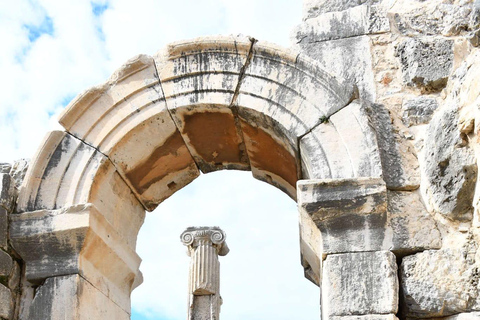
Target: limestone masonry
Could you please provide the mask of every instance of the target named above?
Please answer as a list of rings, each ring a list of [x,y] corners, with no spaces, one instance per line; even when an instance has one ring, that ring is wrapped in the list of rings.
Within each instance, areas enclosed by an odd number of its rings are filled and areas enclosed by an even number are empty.
[[[477,177],[480,146],[480,0],[304,0],[304,19],[292,32],[292,47],[287,49],[243,36],[206,37],[172,44],[152,56],[139,55],[126,62],[106,82],[77,95],[58,120],[65,130],[48,133],[33,159],[0,165],[0,320],[130,319],[130,292],[141,283],[140,260],[135,250],[138,231],[147,212],[203,173],[226,169],[250,170],[253,176],[282,190],[299,204],[301,262],[307,279],[320,286],[322,319],[343,320],[445,319],[465,320],[480,319],[480,190]],[[217,319],[221,302],[218,283],[218,256],[228,252],[223,231],[215,228],[187,229],[182,238],[192,258],[190,289],[190,319]],[[206,272],[206,280],[194,274],[200,269]]]

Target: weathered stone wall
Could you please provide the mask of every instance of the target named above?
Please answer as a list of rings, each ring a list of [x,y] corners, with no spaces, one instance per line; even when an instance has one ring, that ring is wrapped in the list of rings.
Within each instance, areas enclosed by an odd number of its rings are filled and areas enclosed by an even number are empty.
[[[150,210],[199,174],[225,168],[250,169],[256,177],[282,189],[299,202],[302,264],[307,278],[322,287],[322,319],[352,320],[369,319],[480,319],[480,197],[478,173],[480,114],[480,1],[442,0],[306,0],[304,20],[293,32],[294,47],[301,53],[257,43],[256,39],[204,39],[172,45],[152,58],[141,55],[129,61],[104,84],[79,95],[60,120],[67,132],[52,132],[41,146],[17,203],[16,199],[28,164],[21,160],[12,165],[0,164],[0,319],[46,319],[53,315],[63,319],[88,309],[90,317],[129,318],[129,292],[142,281],[137,269],[140,262],[134,251],[137,231],[143,220],[144,208]],[[213,121],[224,126],[226,114],[233,140],[215,133],[206,136],[201,129]],[[137,97],[146,105],[163,105],[158,113],[128,107]],[[236,149],[234,158],[217,155],[217,147],[226,141]],[[158,172],[152,170],[157,162],[167,163],[160,155],[177,156]],[[169,136],[175,137],[183,152],[169,152]],[[120,272],[114,277],[109,271],[113,261]],[[50,243],[35,250],[31,247],[40,240]],[[100,115],[104,121],[92,124],[91,118]],[[140,176],[150,180],[149,188],[142,185]],[[176,167],[183,156],[186,166]],[[290,160],[278,165],[284,154]],[[142,125],[155,118],[155,125]],[[124,120],[130,125],[118,128]],[[152,135],[160,140],[152,144]],[[192,76],[202,78],[192,82]]]
[[[5,163],[0,163],[0,319],[5,320],[16,319],[20,305],[21,288],[20,283],[23,264],[21,259],[11,246],[9,239],[9,216],[13,213],[19,188],[25,175],[28,165],[28,161],[24,160],[18,160],[13,165]]]
[[[433,0],[429,1],[403,0],[392,1],[388,0],[305,0],[304,5],[304,21],[292,32],[292,40],[295,47],[320,62],[324,69],[336,76],[346,79],[357,86],[360,97],[373,103],[370,112],[371,123],[376,131],[387,192],[387,219],[392,226],[394,240],[390,248],[397,256],[400,291],[398,317],[402,319],[418,318],[479,319],[480,301],[480,249],[478,167],[480,144],[480,52],[478,48],[480,29],[480,1],[458,0]],[[348,312],[341,310],[343,316],[367,313],[354,308]],[[341,272],[330,265],[328,255],[326,259],[329,274]],[[378,303],[374,294],[370,305]]]

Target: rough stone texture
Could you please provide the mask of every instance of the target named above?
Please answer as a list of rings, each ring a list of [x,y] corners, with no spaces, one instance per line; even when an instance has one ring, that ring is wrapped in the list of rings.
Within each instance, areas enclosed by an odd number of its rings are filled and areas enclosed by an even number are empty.
[[[0,163],[0,173],[9,173],[11,169],[11,164],[7,163]]]
[[[429,318],[446,316],[474,310],[480,310],[479,282],[480,278],[480,266],[475,257],[475,252],[471,253],[466,250],[443,249],[436,251],[427,251],[403,258],[400,270],[400,274],[404,312],[407,317]]]
[[[376,132],[382,165],[383,171],[383,176],[388,189],[393,190],[414,190],[418,188],[420,184],[420,172],[417,157],[414,148],[410,142],[401,137],[392,124],[392,120],[390,112],[383,105],[377,104],[373,104],[367,110],[373,127]]]
[[[479,320],[480,318],[480,312],[473,312],[469,313],[463,313],[456,315],[446,317],[438,318],[429,318],[429,320]]]
[[[398,320],[398,319],[394,314],[382,315],[378,314],[380,315],[368,315],[348,316],[335,316],[329,317],[329,320]]]
[[[322,285],[322,314],[329,316],[363,315],[376,314],[396,314],[398,306],[398,284],[396,258],[391,252],[385,251],[373,252],[351,253],[328,255],[324,263]]]
[[[7,249],[8,227],[8,214],[7,210],[0,206],[0,248]]]
[[[320,42],[310,42],[306,40],[300,42],[295,46],[302,50],[306,54],[320,63],[325,70],[338,77],[346,80],[356,85],[359,91],[360,98],[371,101],[375,100],[376,95],[375,91],[374,78],[372,70],[372,60],[370,50],[370,39],[366,36],[361,36],[351,38]]]
[[[427,211],[421,200],[418,192],[410,192],[388,191],[387,195],[388,199],[387,211],[388,213],[388,224],[391,229],[391,246],[388,248],[398,255],[403,255],[421,251],[428,249],[439,249],[442,245],[442,236],[433,217]]]
[[[364,4],[376,3],[380,1],[376,0],[317,0],[303,0],[303,19],[306,20],[312,18],[314,18],[323,13],[341,11]]]
[[[403,111],[403,121],[405,125],[410,126],[408,127],[428,123],[431,119],[434,112],[438,107],[438,103],[436,99],[428,97],[421,96],[407,100],[404,100],[402,107]]]
[[[314,18],[309,19],[297,27],[294,33],[297,43],[304,42],[318,42],[346,38],[363,35],[387,32],[390,28],[386,13],[379,6],[361,5],[345,9],[347,10],[324,13]]]
[[[402,114],[401,109],[402,101],[405,100],[405,86],[403,82],[399,58],[395,56],[395,46],[398,42],[398,37],[394,34],[388,33],[370,36],[372,63],[376,95],[376,103],[384,105],[391,112],[399,118]],[[394,126],[398,122],[394,121]],[[399,131],[399,128],[394,129]]]
[[[12,210],[14,198],[13,187],[11,180],[11,176],[7,173],[4,173],[0,174],[0,205],[8,211]]]
[[[480,25],[480,1],[478,0],[474,0],[472,6],[472,10],[470,24],[470,28],[473,29],[477,29]]]
[[[470,108],[474,109],[479,107],[480,99],[478,99],[478,93],[480,89],[480,81],[478,77],[478,73],[480,70],[480,52],[475,49],[468,57],[464,59],[449,80],[445,95],[446,95],[445,104],[457,105],[459,109],[466,108]],[[478,126],[478,120],[476,125]]]
[[[474,152],[467,145],[468,143],[462,135],[458,126],[458,111],[456,107],[447,107],[436,113],[429,125],[426,132],[424,151],[424,160],[423,173],[426,181],[424,192],[431,205],[435,210],[452,219],[464,220],[471,218],[471,212],[472,204],[477,176],[477,166]]]
[[[3,283],[2,279],[9,278],[12,273],[14,264],[13,263],[13,259],[5,252],[1,250],[0,251],[0,283]]]
[[[25,177],[29,164],[29,160],[27,159],[20,159],[15,161],[9,173],[12,178],[12,182],[18,193],[18,191]]]
[[[12,269],[8,283],[8,286],[12,291],[17,292],[19,291],[17,290],[20,284],[21,278],[21,273],[22,271],[20,266],[18,262],[13,260]]]
[[[13,297],[11,291],[6,287],[0,283],[0,318],[11,319],[12,319],[14,310]]]
[[[438,91],[442,89],[446,86],[448,77],[452,71],[453,61],[453,40],[441,40],[407,39],[400,43],[397,48],[396,54],[400,59],[404,82],[410,86],[418,86],[428,91]]]
[[[8,241],[9,215],[13,209],[16,196],[15,182],[10,175],[12,168],[10,164],[4,163],[0,165],[0,319],[5,319],[12,320],[15,312],[15,302],[17,299],[20,271],[19,264],[9,255],[12,251]]]
[[[425,1],[405,0],[394,3],[396,4],[388,10],[389,16],[393,26],[397,32],[407,36],[430,35],[435,35],[452,36],[460,34],[461,32],[469,29],[470,17],[472,10],[472,5],[467,1],[449,1],[433,0]]]
[[[479,29],[475,31],[470,33],[467,37],[467,38],[472,45],[472,46],[477,47],[480,45],[480,29]]]

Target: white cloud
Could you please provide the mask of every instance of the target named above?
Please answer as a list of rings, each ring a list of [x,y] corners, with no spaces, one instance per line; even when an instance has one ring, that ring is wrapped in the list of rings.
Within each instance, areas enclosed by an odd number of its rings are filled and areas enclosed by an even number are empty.
[[[0,106],[1,161],[11,161],[17,158],[32,156],[46,132],[55,128],[49,120],[53,115],[57,115],[62,102],[67,97],[72,97],[89,86],[102,81],[108,76],[107,56],[93,26],[90,3],[85,1],[41,1],[37,2],[27,1],[15,1],[1,9],[0,24],[0,33],[2,37],[2,55],[0,62],[0,70],[2,74],[0,85],[4,94]],[[52,30],[44,30],[45,21],[51,21]]]
[[[206,35],[219,34],[243,34],[287,46],[291,28],[301,21],[301,0],[196,0],[159,1],[155,0],[96,0],[92,2],[81,0],[62,1],[48,0],[16,0],[0,4],[0,36],[2,43],[0,54],[0,87],[3,93],[0,102],[0,162],[10,162],[22,157],[32,157],[47,131],[61,129],[56,120],[66,103],[76,95],[91,86],[102,82],[127,59],[139,53],[153,54],[169,42]],[[189,225],[218,225],[226,230],[231,253],[222,259],[222,292],[224,299],[222,319],[318,319],[318,289],[304,278],[299,258],[297,215],[295,205],[287,196],[272,187],[254,180],[246,173],[226,172],[204,176],[163,203],[157,211],[149,214],[140,234],[138,252],[144,260],[142,267],[146,282],[133,293],[134,308],[141,311],[148,310],[177,319],[185,318],[188,258],[179,240],[180,233]]]
[[[287,47],[290,45],[289,39],[290,33],[293,27],[301,22],[302,1],[280,0],[265,0],[261,1],[255,0],[245,0],[241,1],[221,0],[225,7],[228,23],[226,27],[229,33],[240,33],[255,37],[260,40],[271,42]]]

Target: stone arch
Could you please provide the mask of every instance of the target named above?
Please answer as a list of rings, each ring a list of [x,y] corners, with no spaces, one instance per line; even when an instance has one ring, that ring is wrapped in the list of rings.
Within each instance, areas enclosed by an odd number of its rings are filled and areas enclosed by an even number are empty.
[[[316,229],[311,207],[322,202],[317,193],[326,185],[339,188],[355,192],[352,210],[366,217],[385,213],[385,193],[376,138],[368,120],[365,103],[355,99],[354,87],[324,72],[314,61],[299,53],[244,37],[213,37],[175,43],[153,56],[140,55],[130,60],[113,74],[105,83],[87,90],[73,100],[59,119],[66,132],[55,131],[48,134],[34,158],[21,189],[11,227],[11,237],[15,247],[26,263],[26,279],[35,285],[43,283],[44,295],[59,295],[48,299],[49,309],[38,309],[42,302],[33,302],[29,314],[50,319],[53,310],[67,314],[91,313],[94,317],[102,314],[115,319],[129,319],[130,293],[141,281],[140,259],[135,252],[136,237],[146,210],[151,211],[162,201],[201,174],[223,169],[251,170],[254,177],[278,187],[300,203],[302,255],[307,277],[318,284],[322,253],[332,250],[325,235],[319,247],[317,234],[325,231]],[[61,292],[79,289],[83,292],[70,301]],[[329,199],[335,209],[342,204],[343,199]],[[96,303],[98,308],[87,307]]]

